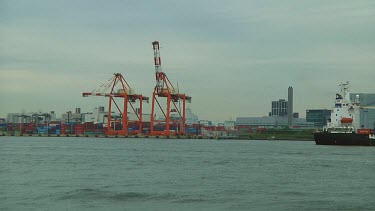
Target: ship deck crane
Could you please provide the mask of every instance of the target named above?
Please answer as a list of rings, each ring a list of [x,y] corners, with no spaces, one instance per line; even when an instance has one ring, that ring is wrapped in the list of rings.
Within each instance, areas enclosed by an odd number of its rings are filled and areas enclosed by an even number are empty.
[[[359,108],[364,109],[375,109],[375,106],[362,106]]]
[[[148,103],[149,98],[139,94],[135,94],[133,89],[129,85],[122,75],[119,73],[114,73],[114,75],[110,80],[109,78],[109,83],[100,85],[100,88],[96,89],[91,92],[84,92],[82,97],[95,96],[103,96],[109,98],[107,120],[108,128],[107,135],[125,135],[129,134],[128,130],[128,126],[130,121],[139,126],[139,129],[131,132],[134,134],[141,134],[142,132],[143,121],[142,118],[143,115],[142,110],[142,102],[147,101]],[[131,121],[128,118],[128,109],[130,106],[136,115],[136,121]],[[118,121],[112,110],[114,106],[120,114],[120,121]],[[135,108],[133,104],[137,102],[139,100],[139,110]],[[121,127],[120,130],[116,129],[116,123],[120,123]],[[121,98],[122,102],[116,99]],[[120,102],[123,104],[122,108],[119,107],[121,106]]]
[[[179,92],[178,88],[175,88],[168,78],[166,74],[162,70],[161,66],[160,47],[160,43],[157,41],[152,42],[154,54],[155,73],[156,79],[156,86],[155,86],[152,98],[152,107],[150,127],[150,135],[162,135],[166,136],[175,135],[181,135],[185,134],[186,114],[186,102],[191,102],[191,97]],[[162,120],[156,120],[155,103],[157,104],[163,115],[164,119]],[[166,108],[164,109],[159,102],[158,98],[166,98]],[[165,130],[158,130],[154,127],[157,125],[165,126]],[[171,112],[176,112],[178,117],[172,120],[171,117]],[[171,123],[178,126],[175,131],[171,130]],[[179,108],[176,103],[179,103],[182,102],[183,109]]]

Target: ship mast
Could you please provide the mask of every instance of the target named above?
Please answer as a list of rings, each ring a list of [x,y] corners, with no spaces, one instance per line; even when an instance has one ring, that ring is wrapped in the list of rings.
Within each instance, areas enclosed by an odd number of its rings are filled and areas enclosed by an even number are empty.
[[[341,87],[341,92],[344,99],[344,102],[349,103],[350,103],[350,88],[349,81],[348,81],[345,83],[342,82],[339,86]]]

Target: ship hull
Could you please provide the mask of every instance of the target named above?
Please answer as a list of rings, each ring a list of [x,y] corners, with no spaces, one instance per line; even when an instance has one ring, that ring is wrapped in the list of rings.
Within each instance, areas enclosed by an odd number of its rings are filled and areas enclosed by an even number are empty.
[[[316,145],[347,145],[368,146],[373,146],[375,145],[374,140],[370,139],[368,135],[364,134],[348,133],[337,133],[321,132],[317,132],[319,133],[314,133],[314,137]]]

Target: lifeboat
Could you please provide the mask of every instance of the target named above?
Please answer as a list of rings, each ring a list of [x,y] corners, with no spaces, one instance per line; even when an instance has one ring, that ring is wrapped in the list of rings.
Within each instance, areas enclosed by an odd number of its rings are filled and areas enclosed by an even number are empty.
[[[353,121],[353,119],[351,118],[347,118],[345,117],[341,119],[341,123],[352,123]]]

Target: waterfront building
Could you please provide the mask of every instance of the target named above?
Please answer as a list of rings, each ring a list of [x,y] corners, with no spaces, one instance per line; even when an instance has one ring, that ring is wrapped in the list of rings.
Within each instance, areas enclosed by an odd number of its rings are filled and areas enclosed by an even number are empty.
[[[224,121],[223,127],[224,126],[226,130],[230,131],[235,129],[235,125],[236,121]]]
[[[36,122],[35,120],[36,118],[38,122],[45,122],[56,121],[56,115],[54,111],[50,111],[52,112],[37,112],[17,113],[9,113],[8,112],[7,117],[5,120],[6,123],[25,123]]]
[[[193,111],[189,108],[186,108],[186,120],[185,124],[188,125],[198,124],[199,123],[198,118],[198,116],[192,112]],[[177,113],[173,112],[172,114],[171,112],[171,120],[178,120],[180,119],[180,115]],[[159,117],[158,115],[158,120],[165,120],[165,119],[164,115],[160,115]],[[145,120],[146,122],[148,121],[146,120]]]
[[[331,112],[332,112],[331,110],[323,109],[308,109],[310,110],[306,110],[306,121],[309,122],[314,123],[314,126],[318,128],[321,128],[327,124],[327,120],[330,119]]]
[[[9,123],[20,123],[20,118],[18,117],[22,114],[20,113],[8,113],[6,118],[6,122]]]
[[[352,93],[351,92],[350,97],[353,102],[358,94],[359,98],[359,101],[362,108],[361,110],[360,108],[360,126],[364,128],[375,128],[375,93]]]
[[[79,108],[79,110],[76,109],[76,113],[74,113],[70,111],[67,112],[62,114],[61,119],[62,122],[67,123],[79,123],[83,122],[83,120],[85,113],[81,113]]]
[[[86,113],[83,114],[83,122],[87,122],[102,123],[107,122],[106,118],[108,114],[107,110],[106,112],[104,106],[98,106],[100,107],[95,107],[92,112]]]
[[[189,108],[186,108],[186,124],[189,125],[198,124],[198,116],[192,112],[193,111]]]
[[[188,125],[198,124],[198,116],[192,112],[193,111],[189,108],[186,108],[186,120],[185,124]],[[171,119],[180,119],[180,115],[177,113],[171,113]],[[165,119],[164,116],[160,116],[162,117],[158,118],[163,120]]]
[[[212,122],[209,120],[200,120],[198,121],[199,125],[204,126],[213,126]]]
[[[263,128],[268,128],[281,129],[288,128],[288,119],[287,117],[275,116],[269,116],[267,117],[237,117],[236,120],[236,126],[242,128],[240,127]],[[305,118],[294,118],[293,121],[292,129],[309,129],[314,128],[314,123],[308,122],[307,122]]]

